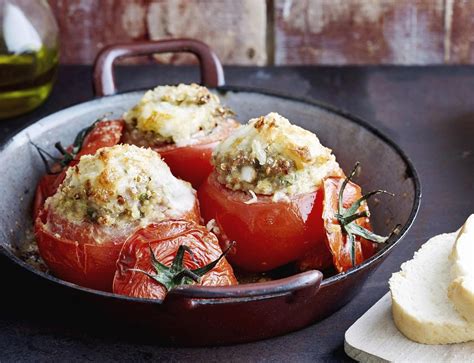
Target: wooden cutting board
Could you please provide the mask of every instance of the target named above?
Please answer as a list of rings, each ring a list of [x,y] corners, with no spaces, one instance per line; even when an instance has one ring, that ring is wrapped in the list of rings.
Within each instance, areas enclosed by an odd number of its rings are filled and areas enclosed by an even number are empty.
[[[391,300],[390,293],[388,293],[380,300],[348,329],[345,335],[345,352],[352,358],[361,362],[384,362],[389,361],[404,362],[474,362],[474,342],[451,345],[426,345],[413,342],[400,333],[393,322],[391,311]]]

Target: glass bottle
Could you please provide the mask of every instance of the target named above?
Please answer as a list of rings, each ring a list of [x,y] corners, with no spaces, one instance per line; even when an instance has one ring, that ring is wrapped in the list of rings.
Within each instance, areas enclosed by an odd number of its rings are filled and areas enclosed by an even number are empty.
[[[46,0],[0,0],[0,119],[10,118],[27,112],[39,106],[50,94],[55,77],[59,55],[58,27],[51,9]]]

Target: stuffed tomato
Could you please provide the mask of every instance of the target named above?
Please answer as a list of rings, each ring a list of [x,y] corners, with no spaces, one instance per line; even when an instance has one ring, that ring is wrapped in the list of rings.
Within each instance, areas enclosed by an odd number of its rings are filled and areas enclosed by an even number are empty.
[[[87,287],[110,291],[116,267],[116,261],[123,243],[139,228],[168,219],[184,219],[200,223],[200,215],[195,193],[190,184],[174,177],[167,166],[155,151],[130,145],[117,145],[99,149],[95,154],[82,156],[77,164],[67,169],[64,179],[55,194],[48,198],[35,221],[35,234],[40,254],[52,272],[60,278]]]
[[[195,84],[187,85],[181,84],[177,86],[160,86],[146,93],[137,105],[124,114],[124,118],[126,125],[123,137],[124,142],[141,146],[150,147],[160,153],[174,175],[192,183],[196,189],[212,170],[211,159],[212,152],[218,143],[229,135],[239,124],[231,118],[233,113],[227,108],[221,105],[218,96],[210,92],[207,88]]]
[[[251,120],[235,132],[218,146],[213,154],[214,171],[202,185],[198,192],[202,214],[206,222],[212,221],[222,245],[235,240],[235,246],[228,255],[229,260],[235,265],[245,270],[258,272],[270,270],[288,263],[298,261],[314,250],[319,257],[319,269],[332,265],[332,256],[325,242],[325,230],[322,218],[323,202],[322,184],[325,178],[344,175],[330,150],[322,145],[314,134],[290,123],[287,119],[275,113],[271,113],[266,116]]]

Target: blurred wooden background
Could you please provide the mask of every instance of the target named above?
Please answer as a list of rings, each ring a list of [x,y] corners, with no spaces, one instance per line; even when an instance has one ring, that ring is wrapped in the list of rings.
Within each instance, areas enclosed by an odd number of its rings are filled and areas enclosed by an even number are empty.
[[[474,0],[99,0],[49,0],[56,14],[61,29],[62,53],[62,62],[72,64],[90,64],[98,52],[104,45],[117,42],[175,37],[190,37],[200,39],[211,45],[225,64],[256,65],[274,64],[278,65],[319,64],[331,65],[366,64],[402,64],[406,65],[445,64],[474,64]],[[163,55],[155,58],[160,62],[181,64],[195,61],[190,55]],[[132,62],[145,60],[141,58]]]

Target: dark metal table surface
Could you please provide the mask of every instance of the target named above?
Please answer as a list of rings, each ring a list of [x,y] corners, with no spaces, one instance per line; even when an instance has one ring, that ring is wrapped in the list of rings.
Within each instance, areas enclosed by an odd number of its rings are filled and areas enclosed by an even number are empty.
[[[61,303],[44,294],[37,286],[37,281],[2,258],[0,262],[0,361],[45,361],[186,360],[199,361],[203,360],[258,361],[266,360],[289,361],[349,361],[343,350],[344,333],[350,325],[388,291],[387,279],[429,236],[457,229],[474,209],[474,67],[310,67],[252,68],[230,67],[226,69],[227,84],[250,86],[321,100],[360,116],[379,128],[401,146],[412,159],[420,175],[423,189],[422,205],[417,219],[403,242],[371,277],[361,292],[352,302],[332,316],[303,330],[281,337],[253,343],[227,347],[191,348],[163,347],[151,337],[147,339],[137,338],[137,334],[106,326],[107,322],[91,320],[78,315],[73,302]],[[0,121],[0,143],[26,125],[48,114],[93,97],[91,85],[91,66],[64,66],[59,69],[58,81],[49,100],[41,107],[32,113],[17,119]],[[118,68],[119,88],[123,90],[150,87],[157,84],[197,81],[197,70],[192,67],[177,68],[166,66],[124,66]]]

